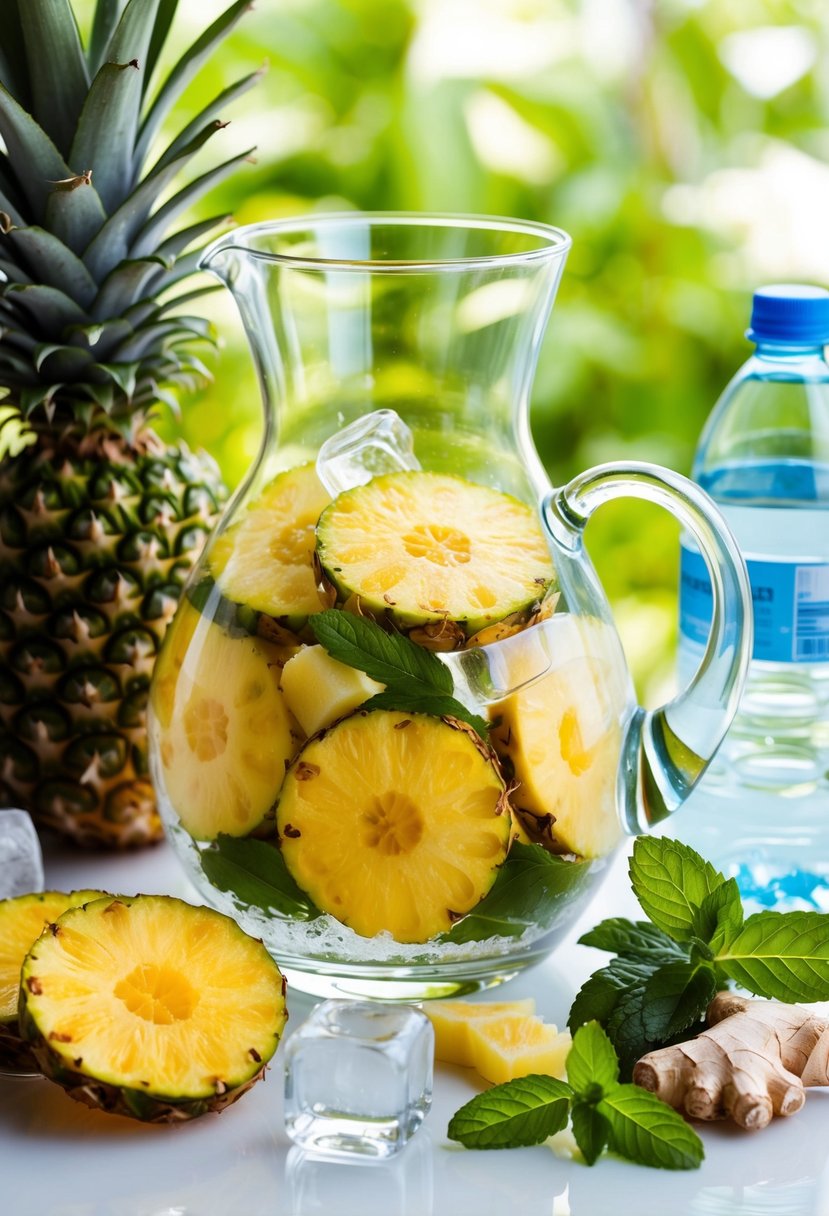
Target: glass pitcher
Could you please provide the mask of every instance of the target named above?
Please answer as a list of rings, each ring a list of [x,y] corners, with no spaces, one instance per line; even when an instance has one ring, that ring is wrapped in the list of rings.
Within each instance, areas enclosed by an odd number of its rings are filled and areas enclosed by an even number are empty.
[[[242,315],[261,384],[266,417],[263,447],[195,569],[157,662],[150,707],[152,774],[169,838],[201,895],[265,941],[296,986],[310,992],[417,998],[465,992],[503,980],[547,954],[598,886],[624,833],[644,830],[679,808],[708,764],[735,713],[750,653],[750,598],[743,562],[713,503],[689,480],[643,463],[607,464],[553,490],[532,443],[527,410],[534,365],[571,239],[559,229],[523,221],[462,216],[354,213],[311,216],[239,229],[208,247],[201,264],[230,287]],[[712,573],[714,608],[710,640],[698,673],[678,698],[652,713],[637,706],[607,602],[582,544],[585,523],[598,505],[625,494],[660,503],[695,537]]]

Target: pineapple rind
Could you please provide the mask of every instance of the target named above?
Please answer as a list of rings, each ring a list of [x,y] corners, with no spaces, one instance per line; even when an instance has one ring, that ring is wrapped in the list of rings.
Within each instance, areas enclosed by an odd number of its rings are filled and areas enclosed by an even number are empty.
[[[19,1025],[43,1074],[63,1087],[70,1097],[93,1108],[151,1123],[181,1122],[222,1110],[236,1101],[262,1077],[278,1045],[288,1016],[285,999],[286,981],[263,945],[251,938],[228,917],[209,908],[193,906],[170,896],[140,896],[130,897],[105,897],[66,912],[35,944],[25,960],[21,972]],[[138,904],[158,917],[197,915],[232,939],[238,938],[248,953],[256,953],[263,971],[271,977],[273,992],[272,1030],[249,1049],[233,1076],[214,1078],[208,1091],[201,1085],[202,1092],[177,1094],[166,1091],[163,1082],[149,1081],[145,1090],[119,1081],[115,1065],[110,1076],[93,1075],[83,1067],[83,1059],[73,1057],[73,1045],[62,1041],[59,1035],[49,1034],[47,1006],[37,974],[43,972],[43,955],[51,949],[60,949],[61,931],[68,932],[82,915],[103,920],[114,907],[124,916]],[[120,974],[135,964],[151,962],[141,954],[130,954],[125,934],[125,950],[117,960]],[[146,1072],[151,1076],[159,1063],[149,1056],[146,1061]],[[203,1025],[198,1034],[206,1033]]]
[[[149,450],[132,465],[88,459],[52,461],[37,449],[0,464],[0,799],[29,808],[39,825],[55,828],[84,846],[133,847],[160,839],[162,832],[148,773],[146,742],[146,702],[153,663],[190,568],[216,516],[224,491],[213,461],[182,448]]]

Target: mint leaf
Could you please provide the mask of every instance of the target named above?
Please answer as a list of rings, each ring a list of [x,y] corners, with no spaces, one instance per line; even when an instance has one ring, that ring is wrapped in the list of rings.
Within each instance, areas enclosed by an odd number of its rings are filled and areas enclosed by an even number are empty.
[[[273,912],[296,919],[308,921],[319,916],[320,912],[293,880],[278,849],[260,840],[239,838],[221,833],[215,842],[200,855],[201,866],[208,880],[220,890],[230,893],[242,902],[259,908],[268,913]]]
[[[427,695],[442,694],[452,695],[454,686],[450,669],[432,653],[401,635],[388,633],[372,620],[343,611],[330,609],[310,616],[309,624],[317,640],[333,658],[364,672],[373,679],[395,690]]]
[[[473,713],[462,703],[452,696],[438,693],[424,693],[413,691],[406,691],[397,686],[372,697],[360,707],[364,710],[383,709],[400,710],[404,712],[420,712],[439,717],[452,716],[468,724],[484,739],[488,739],[489,722],[482,717]]]
[[[754,994],[787,1003],[829,1000],[829,919],[824,913],[804,911],[782,913],[766,911],[750,916],[740,931],[727,946],[718,951],[715,961],[721,971]]]
[[[630,866],[631,883],[642,908],[654,924],[678,942],[683,942],[696,935],[697,912],[708,894],[725,882],[723,875],[691,848],[673,839],[641,836],[635,840]]]
[[[617,980],[615,973],[608,967],[597,971],[585,982],[577,994],[571,1006],[568,1019],[568,1028],[572,1035],[581,1026],[592,1020],[596,1020],[604,1027],[610,1017],[625,985]]]
[[[686,957],[684,950],[661,930],[649,922],[641,921],[631,921],[625,918],[611,918],[603,921],[578,939],[579,944],[642,960],[652,957],[664,962],[673,957],[682,958]]]
[[[454,1114],[448,1126],[448,1136],[469,1148],[507,1148],[536,1145],[563,1128],[567,1122],[572,1092],[566,1083],[548,1076],[530,1075],[495,1087],[475,1097]]]
[[[609,1148],[630,1160],[644,1165],[670,1169],[689,1169],[698,1167],[704,1157],[703,1145],[699,1138],[678,1113],[654,1095],[632,1084],[618,1086],[601,1100],[597,1109],[609,1122]]]
[[[619,1068],[616,1054],[606,1034],[597,1021],[592,1021],[576,1030],[566,1064],[568,1082],[579,1097],[588,1101],[597,1100],[605,1090],[612,1087],[618,1082]]]
[[[734,939],[743,926],[743,906],[739,888],[735,878],[731,878],[708,894],[700,905],[696,920],[698,936],[708,943],[714,954]]]
[[[606,1117],[594,1106],[586,1103],[576,1102],[573,1107],[571,1118],[574,1137],[587,1165],[592,1166],[607,1145],[610,1132],[610,1126]]]
[[[566,907],[577,899],[594,874],[594,866],[589,862],[566,861],[547,852],[543,847],[514,842],[490,891],[479,904],[439,940],[459,944],[487,939],[496,936],[519,936],[530,926],[548,927],[558,918]]]
[[[646,983],[643,1006],[643,1022],[645,1033],[650,1040],[663,1041],[673,1037],[700,1019],[717,988],[716,976],[712,967],[680,961],[661,966]]]

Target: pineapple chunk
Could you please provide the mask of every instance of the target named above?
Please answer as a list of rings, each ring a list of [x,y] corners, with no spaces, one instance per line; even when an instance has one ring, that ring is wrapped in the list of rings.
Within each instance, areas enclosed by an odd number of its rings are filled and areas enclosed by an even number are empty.
[[[318,907],[366,938],[386,931],[398,942],[424,942],[447,930],[478,903],[490,889],[507,854],[512,827],[505,787],[493,751],[469,728],[460,723],[423,714],[378,709],[354,713],[307,743],[286,773],[277,808],[277,824],[284,861],[297,884]]]
[[[317,552],[323,569],[344,601],[355,594],[364,608],[406,629],[456,622],[460,640],[518,611],[528,617],[545,595],[555,577],[549,550],[533,508],[501,491],[453,476],[423,471],[385,474],[341,494],[322,512],[317,528]]]
[[[64,1087],[71,1097],[99,1109],[150,1122],[178,1122],[227,1107],[262,1077],[278,1044],[287,1016],[284,979],[262,943],[245,934],[228,916],[166,896],[104,897],[63,913],[52,930],[39,937],[22,964],[19,1025],[45,1075]]]
[[[474,1067],[469,1032],[471,1026],[481,1026],[493,1021],[497,1022],[509,1015],[529,1016],[535,1013],[535,1002],[531,997],[519,1000],[507,1002],[474,1003],[463,1001],[441,1001],[424,1003],[424,1011],[432,1022],[435,1038],[435,1059],[467,1067]]]
[[[496,1084],[533,1074],[549,1075],[564,1078],[566,1061],[572,1042],[570,1033],[558,1031],[555,1025],[545,1023],[538,1017],[515,1014],[507,1014],[499,1018],[470,1023],[468,1027],[469,1047],[473,1066],[482,1077]]]
[[[287,661],[282,671],[281,686],[289,710],[297,720],[307,736],[311,736],[352,711],[372,696],[383,691],[384,686],[374,681],[362,672],[331,657],[321,645],[314,645],[303,648]]]

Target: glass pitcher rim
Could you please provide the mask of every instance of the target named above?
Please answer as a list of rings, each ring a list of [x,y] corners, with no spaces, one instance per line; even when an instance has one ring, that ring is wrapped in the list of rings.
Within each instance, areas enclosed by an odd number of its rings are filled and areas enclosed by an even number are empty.
[[[336,271],[398,274],[451,271],[468,268],[487,269],[563,258],[572,246],[572,238],[564,229],[543,222],[515,217],[462,212],[357,210],[351,211],[310,212],[280,219],[262,221],[237,227],[219,236],[204,249],[198,263],[200,269],[215,272],[211,264],[216,254],[231,250],[244,253],[257,260],[279,264],[295,269],[324,272]],[[404,227],[451,227],[494,232],[510,232],[538,238],[539,244],[534,248],[518,252],[492,253],[450,258],[432,258],[397,260],[378,258],[353,259],[312,257],[287,253],[278,253],[253,247],[250,242],[261,235],[297,233],[333,223],[338,225],[363,223]]]

